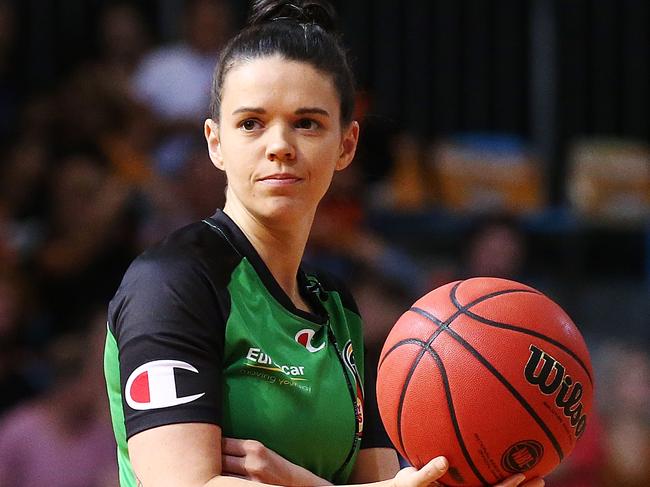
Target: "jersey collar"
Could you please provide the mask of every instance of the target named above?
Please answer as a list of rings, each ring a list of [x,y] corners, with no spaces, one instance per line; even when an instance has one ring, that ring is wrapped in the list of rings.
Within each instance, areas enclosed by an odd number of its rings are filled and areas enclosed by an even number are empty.
[[[327,313],[320,300],[325,298],[323,289],[318,283],[307,277],[303,269],[299,268],[297,276],[299,290],[302,296],[317,313],[310,313],[297,308],[275,279],[265,263],[246,236],[232,219],[219,208],[214,215],[204,221],[233,247],[236,252],[250,262],[268,291],[282,306],[290,312],[302,318],[321,325],[327,323]]]

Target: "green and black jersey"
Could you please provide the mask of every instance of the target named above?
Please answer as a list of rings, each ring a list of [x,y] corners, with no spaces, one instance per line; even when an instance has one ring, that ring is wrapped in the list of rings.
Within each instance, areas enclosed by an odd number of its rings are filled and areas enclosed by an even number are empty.
[[[374,394],[374,367],[364,367],[361,320],[351,296],[326,277],[299,271],[298,279],[302,295],[315,313],[308,313],[294,307],[246,237],[228,216],[219,211],[213,217],[183,228],[134,260],[110,305],[105,356],[105,370],[113,425],[117,442],[121,486],[136,486],[127,448],[127,439],[138,432],[161,425],[190,422],[205,422],[220,425],[224,436],[257,440],[292,462],[336,484],[347,480],[360,447],[391,447],[379,419]]]

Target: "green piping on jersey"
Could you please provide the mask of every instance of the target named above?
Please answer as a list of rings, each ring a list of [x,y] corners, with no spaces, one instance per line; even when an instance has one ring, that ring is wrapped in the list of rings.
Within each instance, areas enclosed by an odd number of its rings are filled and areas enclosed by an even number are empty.
[[[128,452],[120,383],[120,374],[118,358],[119,354],[117,343],[109,328],[107,334],[104,356],[104,370],[107,386],[112,423],[117,445],[117,454],[119,469],[119,478],[121,487],[136,487],[136,483]]]

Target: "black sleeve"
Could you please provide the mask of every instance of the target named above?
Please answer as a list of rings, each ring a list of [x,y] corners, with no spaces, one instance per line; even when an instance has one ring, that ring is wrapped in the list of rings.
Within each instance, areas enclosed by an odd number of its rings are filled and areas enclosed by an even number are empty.
[[[374,351],[366,350],[364,361],[364,428],[364,432],[361,445],[361,448],[394,448],[385,430],[378,410],[376,394],[376,373],[378,361],[378,354]]]
[[[149,253],[140,257],[129,268],[116,295],[109,306],[109,326],[117,341],[119,353],[119,371],[127,438],[146,429],[167,424],[190,422],[203,422],[220,424],[222,412],[222,356],[226,315],[222,311],[218,292],[198,259],[176,255],[161,255]]]

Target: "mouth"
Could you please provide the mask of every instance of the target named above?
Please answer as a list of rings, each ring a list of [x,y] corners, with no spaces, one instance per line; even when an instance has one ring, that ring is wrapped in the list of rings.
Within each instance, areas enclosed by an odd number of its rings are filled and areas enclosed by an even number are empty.
[[[285,173],[279,173],[261,177],[258,181],[265,184],[274,185],[288,185],[298,183],[303,179],[293,174]]]

